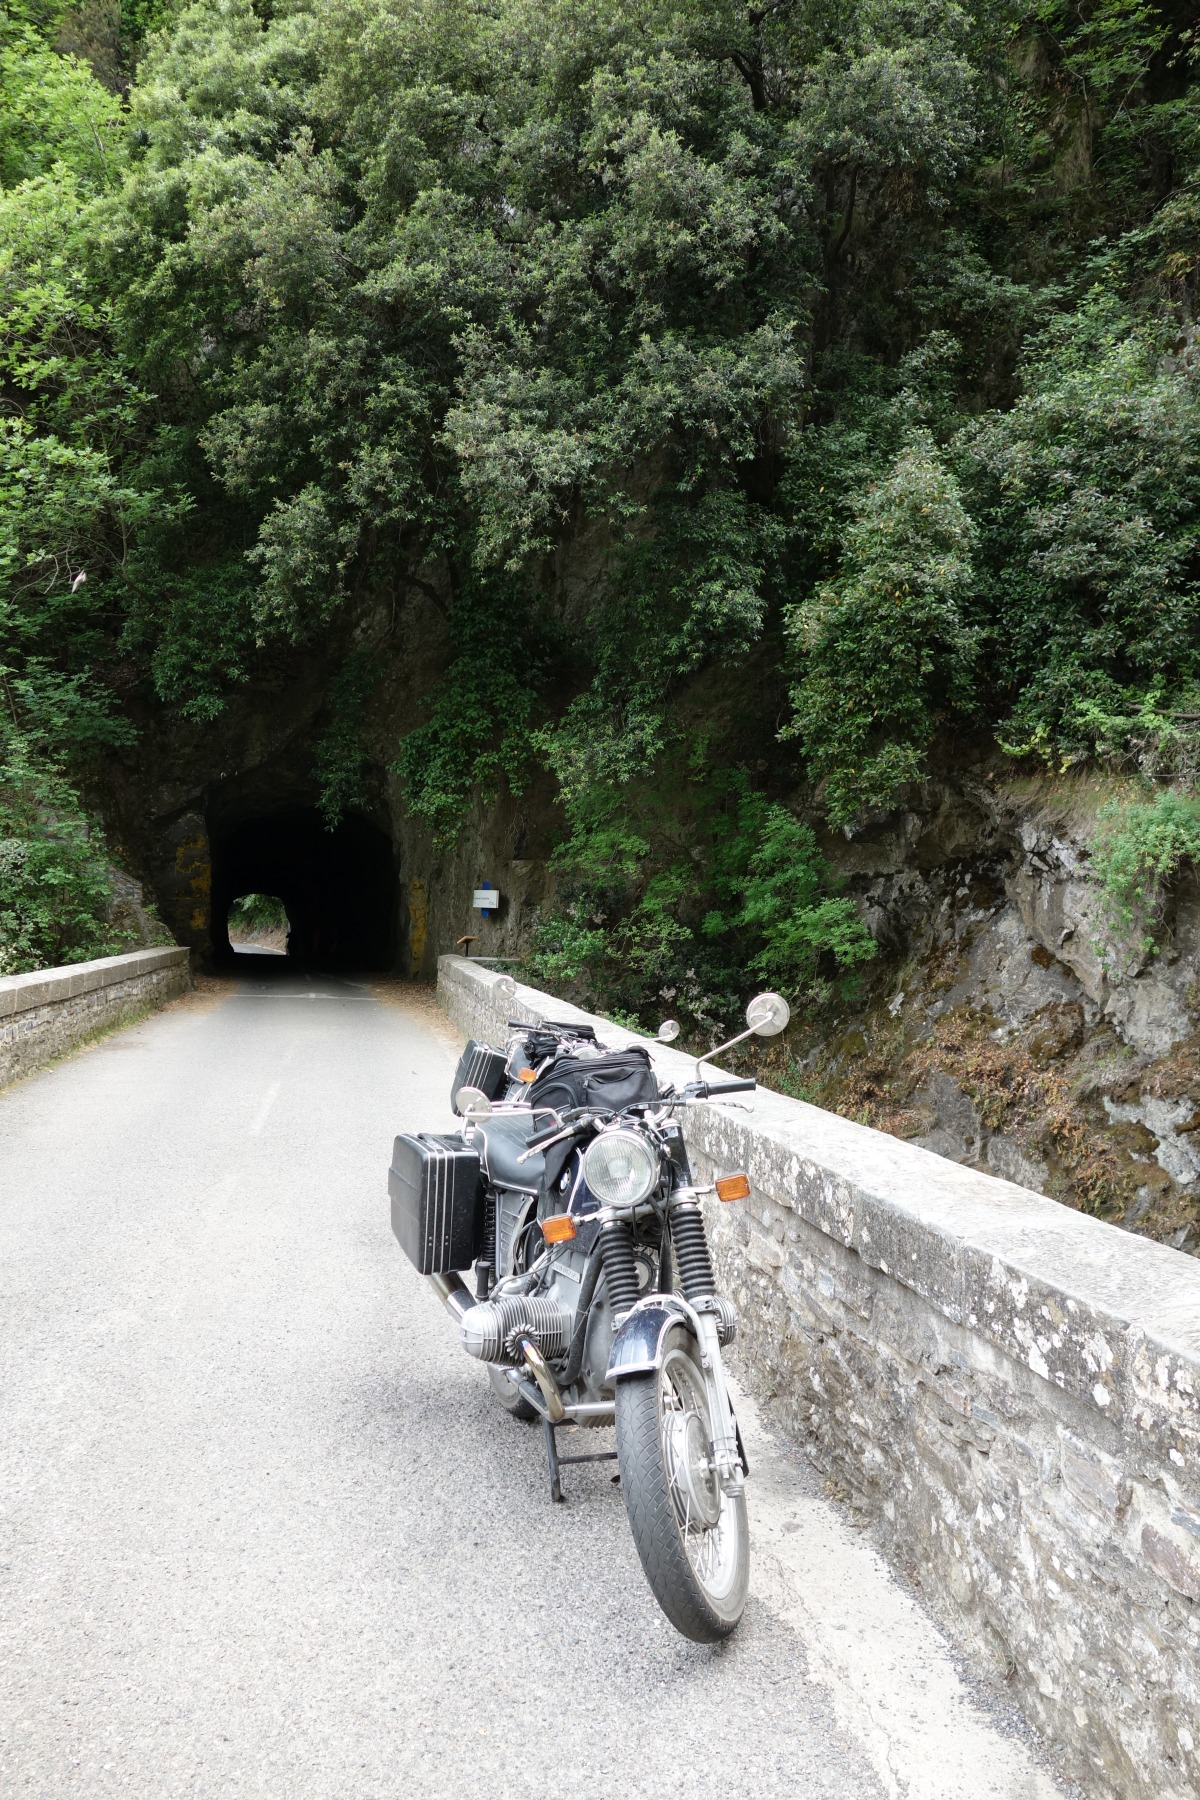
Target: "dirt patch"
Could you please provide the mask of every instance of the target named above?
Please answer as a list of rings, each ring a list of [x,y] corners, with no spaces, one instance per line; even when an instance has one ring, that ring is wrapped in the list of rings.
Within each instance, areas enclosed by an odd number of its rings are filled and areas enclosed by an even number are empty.
[[[232,978],[205,974],[195,974],[191,990],[168,1002],[158,1010],[165,1012],[180,1011],[199,1012],[212,1011],[236,991],[237,984]]]
[[[373,996],[383,1004],[403,1012],[417,1020],[457,1055],[465,1040],[438,1004],[435,984],[394,977],[380,977],[371,980],[370,987]]]

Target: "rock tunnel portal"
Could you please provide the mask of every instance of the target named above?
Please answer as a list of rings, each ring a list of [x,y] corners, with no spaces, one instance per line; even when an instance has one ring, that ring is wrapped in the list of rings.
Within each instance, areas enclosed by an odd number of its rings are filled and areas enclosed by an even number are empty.
[[[302,965],[326,969],[388,970],[396,956],[397,888],[392,845],[387,834],[362,816],[349,815],[330,831],[315,807],[297,806],[210,827],[213,871],[212,908],[213,955],[217,961],[232,960],[227,921],[230,903],[247,892],[277,895],[288,911],[288,957]]]

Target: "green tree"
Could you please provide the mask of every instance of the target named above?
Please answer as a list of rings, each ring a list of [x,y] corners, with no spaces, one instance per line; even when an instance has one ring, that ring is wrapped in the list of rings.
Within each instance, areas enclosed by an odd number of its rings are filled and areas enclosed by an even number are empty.
[[[75,785],[133,701],[213,721],[240,684],[273,677],[298,645],[330,669],[312,769],[330,819],[398,768],[410,810],[447,844],[475,805],[547,768],[559,786],[577,892],[564,903],[563,955],[589,957],[639,1005],[674,982],[712,1019],[764,948],[747,919],[708,939],[705,909],[732,920],[750,901],[722,888],[721,858],[750,880],[749,771],[762,806],[814,779],[835,822],[895,800],[946,725],[967,719],[1052,758],[1130,753],[1119,720],[1170,719],[1196,671],[1196,416],[1190,328],[1200,276],[1200,112],[1191,21],[1155,0],[804,0],[763,9],[723,0],[495,0],[333,0],[256,8],[249,0],[123,0],[117,49],[106,59],[57,0],[13,0],[0,33],[0,650],[26,755]],[[380,742],[371,697],[391,660],[432,671],[402,740]]]
[[[980,532],[978,616],[987,637],[992,698],[1005,738],[1018,750],[1041,749],[1051,760],[1092,748],[1094,708],[1133,713],[1152,686],[1180,688],[1200,674],[1200,402],[1192,378],[1164,360],[1170,339],[1152,324],[1138,322],[1114,296],[1097,291],[1077,310],[1054,320],[1025,351],[1023,392],[1009,412],[994,412],[963,428],[953,451]]]
[[[757,820],[754,845],[743,871],[729,870],[719,884],[741,902],[733,913],[709,912],[702,927],[709,938],[731,932],[748,941],[738,960],[764,980],[777,982],[793,994],[811,993],[823,962],[845,973],[873,959],[877,947],[850,899],[833,891],[833,875],[819,850],[813,830],[778,804],[765,805],[747,794],[744,805]]]
[[[85,811],[70,773],[93,767],[100,752],[130,739],[112,685],[131,549],[146,519],[163,511],[161,495],[126,480],[121,458],[136,430],[144,399],[112,343],[113,302],[88,272],[90,210],[123,173],[124,131],[120,102],[75,58],[57,54],[43,36],[58,20],[28,11],[0,26],[0,970],[9,973],[106,954],[128,941],[110,922],[112,889],[103,835]]]
[[[46,760],[31,753],[27,740],[0,715],[0,976],[67,964],[117,952],[128,945],[129,936],[109,923],[112,906],[111,872],[102,836],[98,836],[82,811],[77,794]]]
[[[823,783],[826,808],[833,823],[849,823],[865,808],[890,806],[901,786],[921,777],[924,755],[941,720],[971,707],[976,641],[962,614],[972,580],[971,554],[976,536],[955,480],[927,437],[900,452],[886,478],[868,492],[848,533],[842,573],[790,613],[789,628],[802,673],[791,694],[795,717],[789,729],[803,745],[810,768]]]

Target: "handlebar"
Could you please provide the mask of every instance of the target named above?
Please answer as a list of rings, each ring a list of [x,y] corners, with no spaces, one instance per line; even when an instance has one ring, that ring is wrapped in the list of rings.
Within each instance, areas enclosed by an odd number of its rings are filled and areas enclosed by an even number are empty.
[[[554,1139],[566,1135],[573,1127],[556,1125],[549,1130],[529,1139],[526,1145],[527,1151],[536,1151],[551,1143]]]
[[[582,1041],[597,1042],[595,1028],[587,1024],[562,1021],[546,1020],[539,1025],[527,1020],[509,1019],[507,1025],[509,1030],[529,1033],[546,1032],[561,1036],[572,1036]]]
[[[705,1082],[688,1083],[684,1091],[688,1097],[699,1099],[718,1098],[726,1094],[756,1091],[757,1081],[751,1078],[728,1080],[718,1085]]]
[[[527,1150],[534,1151],[543,1147],[556,1139],[568,1135],[582,1126],[586,1119],[592,1116],[591,1109],[572,1109],[560,1116],[550,1128],[529,1139],[526,1146]]]

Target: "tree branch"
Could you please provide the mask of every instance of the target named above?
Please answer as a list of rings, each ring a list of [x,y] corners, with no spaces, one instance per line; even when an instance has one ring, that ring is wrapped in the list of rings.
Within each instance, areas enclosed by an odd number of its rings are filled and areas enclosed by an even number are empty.
[[[740,52],[732,51],[729,59],[745,80],[750,89],[753,107],[756,112],[761,112],[767,109],[765,85],[761,64],[754,64]]]

